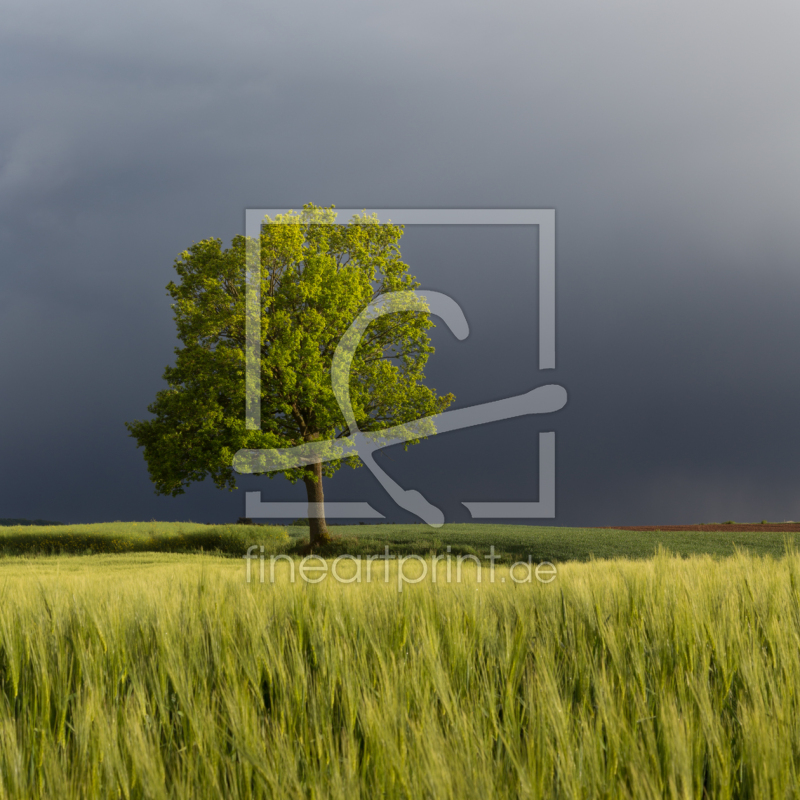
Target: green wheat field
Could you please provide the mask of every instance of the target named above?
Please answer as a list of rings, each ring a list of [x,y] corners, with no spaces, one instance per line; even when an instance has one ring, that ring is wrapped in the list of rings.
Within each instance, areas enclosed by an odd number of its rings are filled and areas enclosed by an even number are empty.
[[[548,549],[548,531],[559,530],[563,549],[571,529],[527,529],[529,552],[555,563],[556,575],[548,584],[509,572],[510,558],[490,572],[463,558],[460,582],[440,558],[433,582],[429,547],[416,540],[428,568],[424,579],[397,587],[398,561],[374,561],[369,583],[352,560],[339,561],[338,572],[349,584],[327,577],[315,585],[298,579],[299,557],[281,557],[270,580],[269,554],[290,552],[301,531],[230,526],[203,540],[186,538],[213,526],[139,523],[138,544],[99,554],[97,543],[82,539],[72,548],[48,539],[51,555],[13,555],[21,541],[7,528],[0,572],[0,797],[17,798],[662,798],[763,798],[800,796],[800,557],[789,537],[778,543],[765,535],[762,550],[710,539],[710,553],[668,551],[633,532],[596,532],[595,555],[617,546],[626,556],[588,557],[566,559]],[[403,538],[392,526],[377,526],[360,538],[361,545]],[[232,536],[266,554],[250,562],[251,580]],[[509,526],[497,549],[516,557],[520,531]],[[119,541],[132,524],[115,523],[95,534]],[[471,547],[482,555],[493,537],[475,530]],[[402,565],[411,581],[423,576],[419,559]],[[454,553],[459,530],[443,531]],[[177,553],[154,541],[170,534]],[[28,535],[55,536],[52,530],[27,528]],[[77,526],[63,526],[61,536],[78,535]]]

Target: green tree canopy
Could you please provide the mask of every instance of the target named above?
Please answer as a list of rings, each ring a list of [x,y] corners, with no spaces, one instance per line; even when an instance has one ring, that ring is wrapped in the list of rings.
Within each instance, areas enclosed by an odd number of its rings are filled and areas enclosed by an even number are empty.
[[[248,430],[245,423],[246,265],[247,239],[235,236],[229,249],[223,250],[220,239],[210,238],[194,244],[174,261],[179,280],[168,284],[181,347],[177,348],[175,366],[167,367],[163,375],[168,385],[148,408],[153,419],[125,423],[131,435],[142,448],[157,494],[180,495],[190,483],[211,476],[218,488],[236,489],[233,455],[240,449],[275,449],[346,436],[349,432],[331,386],[331,364],[337,344],[356,316],[381,294],[419,288],[400,255],[401,226],[380,223],[375,216],[355,217],[345,225],[334,224],[335,210],[308,205],[298,214],[280,215],[262,225],[260,241],[261,332],[260,353],[261,389],[261,430]],[[371,432],[442,412],[454,400],[452,393],[441,397],[424,384],[423,368],[433,350],[427,332],[433,324],[428,313],[410,310],[379,317],[371,323],[355,353],[350,372],[350,398],[359,429]],[[343,463],[339,460],[282,471],[289,481],[304,480],[309,502],[323,504],[322,477],[332,475]],[[311,544],[327,539],[326,519],[310,517]],[[362,462],[354,457],[345,460],[356,468]]]

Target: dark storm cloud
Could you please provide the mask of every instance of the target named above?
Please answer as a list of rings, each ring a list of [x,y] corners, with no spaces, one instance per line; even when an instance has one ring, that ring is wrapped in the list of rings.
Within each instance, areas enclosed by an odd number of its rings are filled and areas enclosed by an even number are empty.
[[[800,234],[800,167],[796,145],[800,132],[794,35],[800,13],[793,4],[672,3],[460,4],[188,4],[16,3],[7,4],[0,36],[0,227],[1,450],[2,515],[71,519],[150,518],[232,519],[242,513],[243,497],[197,486],[181,499],[154,498],[141,457],[121,422],[145,415],[176,344],[165,287],[177,253],[200,238],[241,234],[245,207],[299,207],[304,201],[348,207],[553,207],[557,208],[558,366],[553,373],[536,373],[534,233],[407,231],[403,254],[424,285],[456,296],[473,327],[469,340],[458,343],[439,329],[428,374],[439,391],[455,391],[461,404],[484,402],[554,380],[570,390],[570,403],[549,421],[522,420],[439,437],[406,452],[386,451],[387,470],[442,503],[451,519],[466,519],[462,499],[536,500],[536,431],[558,431],[558,523],[691,522],[706,518],[799,518],[796,409]],[[332,499],[369,499],[385,513],[401,518],[365,471],[342,470],[326,490]],[[273,499],[301,499],[303,492],[283,481],[249,478],[240,483]]]

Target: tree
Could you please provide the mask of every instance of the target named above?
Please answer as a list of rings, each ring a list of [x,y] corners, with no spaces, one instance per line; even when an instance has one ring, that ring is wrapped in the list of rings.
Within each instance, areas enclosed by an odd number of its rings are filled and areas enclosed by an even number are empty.
[[[223,250],[219,239],[211,238],[194,244],[174,261],[180,281],[168,283],[181,348],[176,348],[176,362],[163,373],[168,385],[148,408],[155,418],[125,424],[141,448],[157,493],[178,496],[189,483],[211,476],[218,488],[236,489],[233,455],[241,449],[288,448],[315,441],[346,437],[349,431],[331,387],[331,363],[338,342],[358,314],[380,295],[419,287],[400,257],[401,226],[380,223],[375,216],[354,217],[347,225],[334,225],[335,210],[308,204],[300,214],[281,215],[263,225],[260,238],[261,288],[261,430],[248,430],[245,423],[246,257],[248,242],[244,236],[235,236],[229,249]],[[442,412],[453,401],[453,394],[440,396],[423,384],[423,369],[433,349],[427,331],[433,324],[427,312],[407,309],[372,321],[354,355],[350,371],[350,398],[360,431],[375,431]],[[278,471],[292,483],[303,479],[309,501],[324,509],[323,476],[331,476],[345,460],[352,468],[362,465],[357,456]],[[318,545],[329,538],[324,512],[318,518],[309,513],[311,546]]]

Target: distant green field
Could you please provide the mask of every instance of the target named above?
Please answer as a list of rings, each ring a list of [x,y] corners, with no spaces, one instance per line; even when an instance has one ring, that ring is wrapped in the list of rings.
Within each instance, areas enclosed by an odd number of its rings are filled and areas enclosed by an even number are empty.
[[[432,529],[422,524],[333,526],[330,530],[339,541],[327,551],[332,555],[342,552],[357,554],[381,553],[388,544],[392,554],[426,553],[444,553],[449,545],[454,555],[470,553],[485,557],[492,545],[503,561],[525,559],[530,555],[535,562],[545,560],[556,562],[617,558],[647,559],[653,557],[660,546],[677,555],[708,554],[717,557],[732,556],[739,550],[745,550],[755,555],[769,555],[779,557],[784,554],[787,542],[800,547],[800,533],[749,532],[637,531],[610,529],[484,524],[445,524],[441,529]],[[290,537],[296,542],[308,537],[308,528],[292,526],[287,528]]]
[[[787,544],[800,548],[800,533],[720,531],[639,531],[491,524],[447,524],[436,530],[421,524],[340,525],[331,527],[335,542],[322,552],[328,556],[381,554],[388,545],[391,555],[446,553],[486,556],[492,546],[501,563],[528,559],[556,562],[617,558],[648,559],[661,547],[680,556],[704,554],[720,557],[732,556],[740,549],[755,555],[782,556]],[[120,553],[129,552],[217,552],[241,557],[251,545],[263,546],[266,554],[291,552],[308,540],[308,528],[299,526],[281,527],[154,522],[118,522],[84,525],[0,527],[0,555]]]
[[[195,523],[153,522],[119,522],[79,525],[33,526],[16,526],[0,527],[0,555],[30,555],[61,554],[84,555],[100,553],[165,552],[177,553],[201,551],[216,552],[239,556],[252,544],[263,545],[266,553],[283,552],[291,543],[285,529],[277,527],[230,525],[206,525]]]
[[[275,582],[246,581],[245,564],[239,559],[194,554],[128,553],[119,556],[0,558],[0,797],[12,800],[123,798],[290,798],[433,798],[437,800],[573,798],[787,798],[800,796],[800,556],[793,552],[779,559],[752,556],[628,559],[560,564],[553,583],[516,583],[507,567],[498,567],[493,583],[468,560],[461,580],[446,581],[442,562],[436,584],[429,578],[397,590],[398,561],[383,564],[371,583],[291,582],[291,565],[282,561]]]

